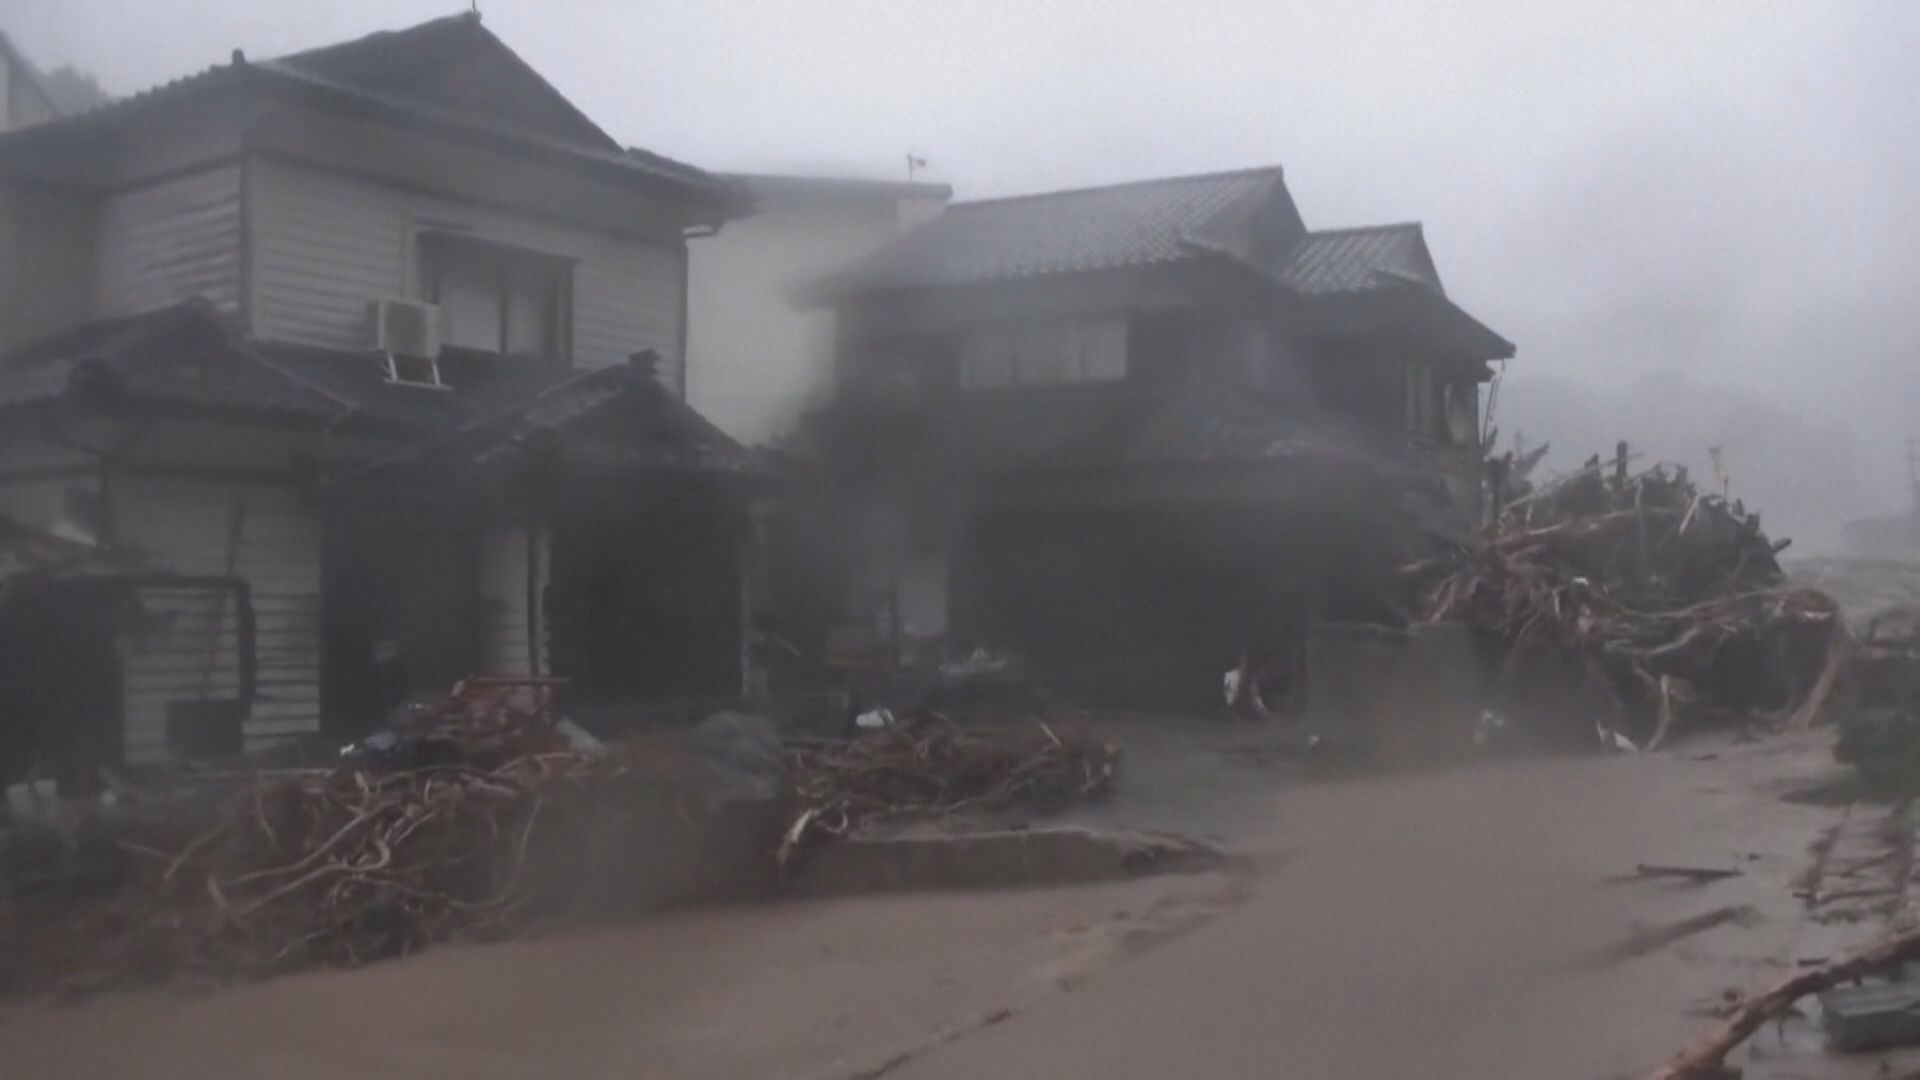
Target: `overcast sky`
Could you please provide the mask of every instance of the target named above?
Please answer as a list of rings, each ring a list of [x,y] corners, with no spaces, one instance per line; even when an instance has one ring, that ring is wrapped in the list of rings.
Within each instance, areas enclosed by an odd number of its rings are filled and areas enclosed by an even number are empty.
[[[1920,2],[1471,2],[1071,0],[481,0],[486,23],[618,138],[708,167],[900,176],[910,147],[964,198],[1280,162],[1310,227],[1420,218],[1453,296],[1520,346],[1515,369],[1622,387],[1675,370],[1705,385],[1736,385],[1821,424],[1844,421],[1889,508],[1902,502],[1903,439],[1920,433],[1920,62]],[[462,9],[433,0],[0,0],[0,23],[42,67],[74,62],[122,94],[225,59],[235,46],[264,57]]]

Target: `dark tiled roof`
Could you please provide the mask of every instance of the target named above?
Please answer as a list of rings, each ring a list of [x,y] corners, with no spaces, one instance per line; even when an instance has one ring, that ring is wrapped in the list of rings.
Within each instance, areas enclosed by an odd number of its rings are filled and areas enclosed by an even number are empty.
[[[504,363],[446,391],[392,384],[368,355],[241,343],[211,304],[196,300],[142,315],[101,320],[0,357],[0,407],[44,404],[73,396],[116,395],[122,399],[201,408],[230,409],[358,427],[401,443],[395,462],[453,445],[475,460],[493,460],[532,440],[543,440],[576,461],[613,467],[699,471],[755,471],[750,454],[647,373],[628,365],[586,370]]]
[[[355,39],[278,58],[274,62],[332,82],[425,105],[467,111],[484,108],[502,126],[518,127],[602,151],[620,151],[619,145],[486,27],[476,13],[463,12],[392,31],[380,31]],[[477,60],[488,66],[462,69]]]
[[[1273,266],[1272,275],[1291,290],[1308,295],[1366,292],[1413,282],[1445,295],[1418,223],[1394,224],[1310,232]]]
[[[1058,273],[1166,263],[1213,250],[1224,220],[1241,221],[1252,209],[1283,198],[1290,212],[1281,169],[1270,167],[956,204],[934,221],[909,231],[892,244],[821,284],[822,295],[843,295],[873,290],[939,287]]]
[[[446,434],[525,401],[577,373],[570,369],[541,364],[498,364],[481,372],[465,365],[465,361],[443,356],[442,373],[454,390],[436,390],[388,382],[383,365],[374,355],[258,342],[249,349],[274,363],[277,367],[351,405],[355,420],[424,433]]]
[[[459,468],[465,464],[499,468],[535,455],[576,465],[617,470],[749,474],[763,471],[753,455],[659,383],[652,374],[630,365],[566,373],[521,399],[488,412],[469,408],[466,422],[366,467],[363,477],[392,476],[409,470]]]
[[[479,429],[490,445],[478,457],[485,463],[532,445],[557,451],[564,460],[609,468],[660,471],[755,473],[763,471],[760,460],[647,373],[631,367],[615,367],[594,372],[572,383],[554,388]]]
[[[312,94],[347,107],[374,110],[406,123],[424,124],[625,174],[665,183],[696,200],[743,212],[750,203],[736,186],[695,167],[646,150],[620,147],[607,136],[586,137],[576,125],[569,125],[567,137],[554,137],[551,129],[503,119],[502,109],[476,110],[471,104],[424,92],[408,93],[384,88],[376,78],[365,85],[329,75],[327,71],[353,71],[356,50],[367,50],[385,63],[393,63],[395,51],[416,45],[443,48],[455,32],[443,24],[463,25],[468,17],[456,16],[400,31],[379,34],[281,59],[247,62],[236,53],[235,60],[114,101],[86,113],[0,134],[0,151],[33,147],[132,122],[152,109],[219,90],[245,86],[268,92]],[[525,65],[486,30],[478,30],[518,64]]]
[[[235,344],[219,313],[206,301],[195,300],[143,314],[96,321],[0,357],[0,406],[32,405],[76,394],[97,393],[159,403],[248,410],[320,417],[340,413],[342,401]]]

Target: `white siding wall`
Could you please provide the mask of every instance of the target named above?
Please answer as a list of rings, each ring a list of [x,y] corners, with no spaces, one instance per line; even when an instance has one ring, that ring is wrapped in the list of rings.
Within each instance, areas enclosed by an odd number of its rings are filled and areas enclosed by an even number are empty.
[[[271,160],[259,160],[249,171],[252,204],[254,333],[263,338],[342,349],[365,349],[372,343],[367,301],[376,297],[418,295],[416,238],[421,229],[465,231],[476,237],[573,259],[573,333],[575,365],[592,368],[622,362],[632,353],[651,348],[663,356],[663,374],[678,379],[683,282],[682,253],[674,247],[595,232]]]
[[[96,252],[95,313],[100,316],[135,314],[197,296],[208,298],[224,310],[236,310],[240,299],[241,175],[238,164],[228,163],[109,196],[100,209]]]
[[[530,537],[525,527],[490,528],[482,538],[480,581],[485,621],[482,658],[483,670],[488,674],[528,675],[527,547]],[[545,582],[548,552],[543,535],[532,538],[536,546],[536,596]],[[541,642],[542,674],[548,670],[545,642]]]
[[[95,239],[92,202],[83,197],[45,188],[0,188],[0,350],[43,338],[85,320],[91,314]]]
[[[319,693],[321,528],[317,511],[292,487],[182,478],[136,476],[115,482],[116,519],[122,536],[158,568],[185,574],[236,575],[249,581],[256,615],[257,696],[245,734],[249,749],[278,738],[319,730]],[[167,705],[178,700],[234,700],[239,690],[237,617],[228,601],[204,590],[147,589],[142,601],[158,618],[144,632],[124,639],[126,756],[131,763],[163,759]]]

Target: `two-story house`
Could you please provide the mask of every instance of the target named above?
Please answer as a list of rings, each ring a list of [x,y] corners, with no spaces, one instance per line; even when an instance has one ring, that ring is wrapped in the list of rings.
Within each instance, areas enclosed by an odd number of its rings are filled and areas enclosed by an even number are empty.
[[[1415,529],[1460,534],[1479,513],[1480,387],[1514,348],[1447,297],[1419,224],[1308,231],[1277,167],[953,204],[945,214],[818,285],[815,298],[839,313],[838,401],[810,425],[814,444],[840,471],[839,505],[823,518],[866,546],[860,560],[892,588],[886,601],[902,631],[1014,651],[1064,684],[1190,701],[1212,695],[1238,650],[1284,635],[1301,620],[1371,616],[1387,553]]]
[[[380,723],[397,699],[441,690],[468,672],[557,673],[596,698],[728,692],[741,685],[746,453],[684,403],[688,239],[748,210],[740,190],[695,168],[617,143],[469,14],[272,60],[244,57],[88,112],[0,134],[0,514],[94,540],[138,563],[134,615],[44,635],[87,663],[44,664],[44,680],[85,678],[95,706],[64,722],[131,763],[230,750],[321,730],[344,737]],[[10,690],[22,709],[70,693]]]

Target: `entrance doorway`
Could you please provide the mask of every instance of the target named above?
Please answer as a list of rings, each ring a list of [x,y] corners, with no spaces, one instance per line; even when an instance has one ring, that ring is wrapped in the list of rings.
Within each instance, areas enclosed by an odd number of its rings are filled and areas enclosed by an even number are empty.
[[[337,515],[327,530],[323,555],[322,727],[331,738],[352,739],[387,724],[394,711],[409,702],[437,698],[481,665],[478,530],[459,524],[371,513]]]

